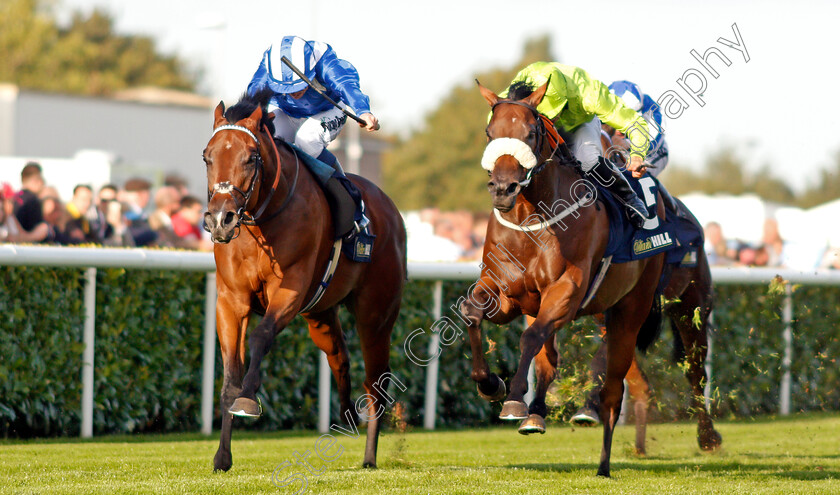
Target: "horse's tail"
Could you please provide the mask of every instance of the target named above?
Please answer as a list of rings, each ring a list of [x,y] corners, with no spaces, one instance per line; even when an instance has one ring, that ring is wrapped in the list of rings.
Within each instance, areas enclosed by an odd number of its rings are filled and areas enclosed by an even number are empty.
[[[657,340],[661,332],[662,314],[663,313],[661,292],[658,289],[655,295],[653,304],[647,317],[641,327],[636,340],[636,347],[639,351],[644,352]]]

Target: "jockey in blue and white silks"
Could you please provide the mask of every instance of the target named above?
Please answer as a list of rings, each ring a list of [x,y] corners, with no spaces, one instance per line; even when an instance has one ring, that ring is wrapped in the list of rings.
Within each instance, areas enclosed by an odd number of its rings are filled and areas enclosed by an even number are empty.
[[[251,96],[267,87],[275,93],[269,103],[268,110],[274,112],[275,136],[297,146],[310,155],[334,167],[341,168],[335,157],[326,149],[328,144],[337,137],[346,120],[346,116],[315,91],[309,90],[307,83],[299,78],[280,58],[285,56],[312,81],[323,86],[325,92],[331,99],[346,106],[367,123],[366,129],[375,130],[378,120],[370,111],[369,98],[360,89],[358,73],[353,65],[339,58],[329,44],[317,41],[308,41],[296,36],[286,36],[277,44],[271,46],[264,53],[260,64],[246,90]]]
[[[624,80],[612,82],[609,86],[610,92],[621,98],[627,106],[639,112],[648,124],[648,130],[650,137],[645,163],[648,173],[656,177],[665,169],[668,163],[668,147],[664,137],[663,116],[660,108],[650,96],[642,92],[637,84]]]

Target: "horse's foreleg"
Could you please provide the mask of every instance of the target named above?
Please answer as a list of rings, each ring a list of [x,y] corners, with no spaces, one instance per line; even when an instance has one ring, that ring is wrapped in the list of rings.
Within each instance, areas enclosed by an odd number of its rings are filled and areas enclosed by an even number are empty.
[[[522,422],[519,428],[519,433],[523,434],[540,433],[545,433],[545,418],[547,414],[546,395],[549,387],[556,377],[558,355],[555,345],[554,335],[550,335],[542,348],[534,359],[536,379],[536,387],[534,399],[529,406],[529,417]]]
[[[648,382],[637,361],[634,357],[629,370],[626,376],[626,383],[628,388],[629,394],[633,401],[636,425],[636,436],[635,445],[636,453],[642,455],[646,455],[645,443],[646,431],[647,413],[650,396],[650,387]]]
[[[218,298],[217,307],[217,331],[223,365],[223,383],[220,395],[220,408],[222,418],[219,447],[214,458],[214,470],[228,471],[232,465],[232,457],[230,445],[231,439],[232,415],[227,412],[241,390],[244,368],[245,349],[244,342],[245,333],[248,322],[249,309],[245,304],[235,305],[231,296]]]
[[[624,389],[624,379],[632,362],[635,351],[635,343],[637,332],[630,328],[629,322],[617,321],[623,319],[615,315],[608,322],[607,357],[607,367],[603,387],[600,394],[600,414],[604,429],[603,441],[599,467],[597,473],[600,476],[610,477],[610,459],[612,438],[620,413]]]
[[[511,390],[505,401],[500,415],[500,419],[513,420],[524,419],[528,417],[528,408],[524,402],[524,395],[527,391],[528,384],[527,377],[531,362],[548,339],[552,335],[572,318],[576,309],[576,303],[571,299],[581,299],[577,285],[569,280],[565,279],[548,289],[543,296],[538,315],[534,321],[523,333],[520,339],[520,360],[515,374],[511,382]]]
[[[270,302],[263,318],[248,338],[248,344],[250,361],[244,379],[241,392],[228,411],[232,414],[247,417],[259,417],[262,411],[256,397],[256,393],[261,385],[261,374],[260,369],[261,363],[273,342],[275,337],[289,322],[295,316],[290,303],[294,300],[290,295],[284,298],[281,294],[275,300]]]
[[[476,382],[479,395],[487,401],[498,401],[505,397],[506,390],[504,382],[496,374],[491,373],[485,358],[481,323],[485,316],[485,312],[490,306],[492,298],[485,287],[495,287],[494,282],[482,279],[467,299],[463,300],[460,306],[460,311],[463,317],[469,322],[468,329],[472,358],[472,367],[471,378]]]

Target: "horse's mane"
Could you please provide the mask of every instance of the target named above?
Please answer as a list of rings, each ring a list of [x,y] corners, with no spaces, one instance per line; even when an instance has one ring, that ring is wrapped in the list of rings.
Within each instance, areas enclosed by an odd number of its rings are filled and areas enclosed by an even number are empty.
[[[226,110],[224,115],[229,123],[235,123],[250,116],[258,107],[262,109],[263,114],[261,123],[267,127],[272,136],[275,131],[273,120],[267,114],[267,106],[269,101],[274,94],[272,90],[266,87],[252,95],[247,92],[243,94],[238,102]]]
[[[536,89],[533,84],[526,81],[518,81],[513,83],[510,87],[508,91],[508,99],[516,101],[521,100],[531,95]]]

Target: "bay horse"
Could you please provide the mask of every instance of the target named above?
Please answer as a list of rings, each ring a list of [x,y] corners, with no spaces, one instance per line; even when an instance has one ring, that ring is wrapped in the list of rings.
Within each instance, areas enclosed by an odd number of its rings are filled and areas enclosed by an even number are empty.
[[[222,415],[220,444],[214,459],[214,470],[227,471],[233,465],[230,447],[232,416],[258,417],[262,412],[256,394],[261,384],[260,364],[276,337],[299,312],[306,319],[312,340],[326,355],[337,385],[342,419],[357,424],[357,411],[350,397],[349,356],[338,316],[338,305],[343,304],[355,315],[364,361],[368,427],[363,467],[375,467],[380,420],[385,404],[382,399],[390,379],[389,359],[392,329],[398,315],[406,274],[406,230],[396,206],[377,186],[362,177],[348,175],[362,194],[376,239],[370,263],[356,263],[341,257],[340,241],[336,242],[327,198],[294,149],[273,139],[273,116],[265,111],[271,92],[261,92],[244,98],[226,111],[223,101],[215,109],[212,135],[202,155],[207,167],[208,201],[205,224],[213,239],[217,278],[217,329],[224,371],[220,400]],[[246,373],[246,331],[252,310],[263,317],[247,338],[250,361]],[[330,280],[325,274],[331,263],[338,263]]]
[[[685,373],[691,385],[693,394],[690,409],[703,409],[699,399],[705,383],[700,369],[704,364],[708,343],[709,319],[714,300],[711,273],[704,249],[700,248],[695,250],[696,261],[672,267],[663,293],[665,315],[669,318],[674,338],[674,361],[686,361]],[[647,414],[651,393],[650,385],[634,354],[633,360],[624,380],[635,412],[636,434],[635,445],[636,453],[642,455],[646,453],[645,443]],[[596,385],[590,392],[585,404],[572,418],[573,423],[583,426],[597,425],[600,408],[600,393],[606,371],[606,342],[602,340],[590,364],[590,376]],[[626,162],[624,158],[629,150],[629,143],[622,134],[602,123],[601,145],[603,152],[621,166]],[[709,428],[701,424],[698,429],[698,441],[704,450],[714,449],[720,442],[720,438],[714,436]],[[545,431],[536,426],[519,430],[525,434]],[[603,335],[603,315],[596,315],[598,322]],[[679,207],[686,208],[677,198],[672,199]],[[702,424],[705,418],[699,417]]]
[[[490,147],[496,139],[507,139],[516,152],[499,154],[494,160],[488,185],[495,213],[488,226],[480,278],[461,305],[461,312],[468,322],[472,359],[472,377],[481,396],[488,400],[501,400],[507,394],[504,382],[489,369],[484,356],[481,323],[485,319],[502,325],[523,314],[534,317],[534,321],[524,330],[520,339],[520,359],[499,417],[508,420],[526,420],[525,427],[533,423],[544,427],[545,393],[556,372],[557,356],[552,336],[567,323],[584,315],[604,313],[606,317],[607,349],[607,370],[601,395],[601,415],[604,431],[598,474],[609,477],[612,436],[620,411],[624,380],[633,359],[635,346],[649,344],[658,327],[649,320],[665,264],[662,253],[644,259],[612,265],[606,274],[598,291],[585,307],[581,307],[589,285],[596,275],[608,241],[609,221],[605,208],[594,207],[594,194],[580,194],[579,188],[589,189],[574,168],[556,164],[553,158],[563,142],[556,136],[557,146],[552,146],[547,123],[536,109],[546,92],[548,82],[527,95],[516,99],[504,99],[479,84],[479,90],[492,109],[492,116],[486,130]],[[534,357],[537,373],[536,397],[529,408],[524,402],[529,364]],[[701,407],[701,438],[720,438]],[[562,211],[548,220],[541,219],[540,212],[557,213],[558,206]],[[664,205],[659,200],[657,215],[664,218]],[[574,214],[573,222],[566,224],[559,219]]]

